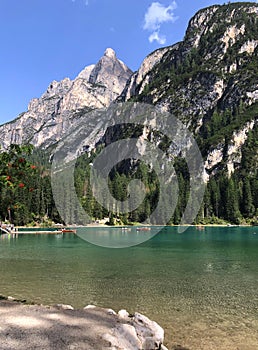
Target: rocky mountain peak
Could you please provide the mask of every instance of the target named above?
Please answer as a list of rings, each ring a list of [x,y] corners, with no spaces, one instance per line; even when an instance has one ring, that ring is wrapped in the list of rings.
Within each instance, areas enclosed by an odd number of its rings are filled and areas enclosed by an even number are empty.
[[[108,57],[112,59],[116,59],[116,55],[115,51],[111,48],[107,48],[105,51],[104,56]]]
[[[81,78],[87,80],[88,82],[91,73],[95,66],[95,64],[93,64],[88,66],[87,66],[81,71],[77,77],[77,78]]]
[[[121,94],[132,72],[124,63],[117,58],[114,49],[108,48],[97,64],[86,66],[73,81],[68,78],[59,81],[53,80],[40,98],[35,98],[31,100],[28,106],[28,111],[22,114],[15,120],[0,127],[0,142],[5,149],[12,143],[20,144],[28,141],[36,146],[46,147],[58,141],[73,123],[74,115],[80,115],[90,110],[106,107]]]
[[[219,8],[221,6],[212,6],[207,8],[206,8],[199,11],[195,14],[189,22],[187,30],[184,39],[187,48],[197,47],[203,34],[207,29],[207,26],[214,14]]]
[[[120,95],[128,79],[132,75],[132,71],[121,61],[117,58],[114,50],[110,48],[107,48],[104,55],[94,67],[90,74],[89,79],[89,83],[94,84],[98,84],[106,86],[109,90],[113,92],[111,100],[113,100]],[[122,85],[123,87],[121,91]]]

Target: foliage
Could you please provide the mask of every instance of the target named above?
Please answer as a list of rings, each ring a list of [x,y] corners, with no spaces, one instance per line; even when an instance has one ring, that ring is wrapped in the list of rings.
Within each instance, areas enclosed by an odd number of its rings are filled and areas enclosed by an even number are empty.
[[[60,222],[61,220],[56,209],[51,190],[51,184],[49,170],[41,166],[42,156],[38,158],[37,151],[30,155],[31,148],[16,146],[12,146],[9,152],[0,153],[1,161],[1,182],[0,201],[1,207],[0,214],[2,220],[8,219],[17,225],[27,225],[33,222],[41,223]],[[257,152],[258,129],[254,128],[249,134],[248,139],[243,149],[243,158],[241,164],[233,176],[229,177],[226,171],[222,170],[210,178],[199,214],[195,221],[196,224],[218,224],[229,222],[234,224],[245,223],[256,224],[258,215],[258,192],[257,155],[254,151],[254,144]],[[90,157],[86,154],[79,157],[76,164],[75,173],[75,185],[78,196],[85,210],[94,221],[106,218],[108,224],[128,224],[145,221],[156,208],[160,193],[159,181],[154,171],[141,162],[137,162],[130,166],[126,161],[120,163],[111,171],[109,179],[109,190],[116,199],[123,202],[128,198],[128,186],[131,180],[140,179],[145,187],[146,195],[140,206],[133,211],[125,214],[119,212],[118,208],[112,206],[103,208],[94,197],[90,182],[90,176],[91,164],[96,154],[92,153]],[[179,224],[188,200],[190,188],[190,181],[188,168],[184,158],[174,158],[174,166],[177,176],[179,191],[176,208],[168,224]],[[69,202],[68,194],[70,193],[64,177],[60,197],[65,203]],[[165,195],[162,199],[163,203],[159,215],[161,219],[166,207],[171,206],[171,199],[169,195]],[[64,221],[71,224],[77,222],[74,212],[68,210]],[[34,158],[34,164],[29,161],[29,157]],[[140,187],[135,192],[140,191]]]
[[[53,202],[52,198],[49,178],[42,175],[42,169],[37,162],[32,162],[33,147],[30,145],[25,145],[21,146],[12,144],[8,151],[2,152],[0,154],[0,214],[1,220],[8,221],[17,225],[26,225],[33,221],[39,221],[52,210],[50,207],[50,202],[53,207]]]

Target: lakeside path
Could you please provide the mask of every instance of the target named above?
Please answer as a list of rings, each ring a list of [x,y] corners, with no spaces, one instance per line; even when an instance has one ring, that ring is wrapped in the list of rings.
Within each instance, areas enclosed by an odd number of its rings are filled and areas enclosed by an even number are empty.
[[[131,316],[123,309],[117,315],[112,309],[106,309],[90,306],[81,310],[75,310],[69,305],[46,306],[38,305],[28,305],[13,301],[5,300],[0,300],[0,346],[1,350],[91,350],[136,350],[140,349],[151,350],[159,349],[168,350],[162,345],[164,337],[164,331],[157,323],[150,320],[146,317],[137,313]]]

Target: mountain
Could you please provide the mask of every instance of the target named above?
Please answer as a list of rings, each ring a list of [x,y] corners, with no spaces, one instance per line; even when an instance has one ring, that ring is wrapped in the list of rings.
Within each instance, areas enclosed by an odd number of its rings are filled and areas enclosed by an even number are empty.
[[[226,161],[228,170],[232,172],[242,162],[241,150],[247,139],[249,131],[254,129],[257,122],[256,106],[258,98],[257,79],[257,59],[258,31],[257,20],[258,8],[256,3],[230,3],[222,6],[216,5],[200,10],[190,21],[183,41],[171,46],[157,50],[146,57],[138,71],[133,74],[129,68],[117,58],[115,52],[109,48],[96,65],[87,66],[73,81],[67,78],[59,82],[53,81],[41,98],[31,100],[27,112],[23,113],[15,120],[0,127],[0,137],[3,148],[11,144],[29,142],[38,147],[47,147],[54,144],[79,120],[87,120],[87,112],[107,106],[113,101],[136,101],[154,104],[171,113],[183,121],[197,137],[205,159],[205,166],[208,175],[214,173],[219,166]]]
[[[51,82],[46,91],[40,98],[36,98],[31,100],[28,106],[28,111],[19,115],[15,120],[5,124],[0,127],[0,136],[2,147],[7,148],[11,143],[20,144],[30,142],[36,147],[47,147],[57,142],[73,125],[78,118],[84,118],[85,113],[94,109],[106,107],[121,94],[132,71],[121,61],[117,58],[115,52],[108,47],[103,56],[96,65],[91,65],[84,68],[74,80],[67,78],[59,82],[55,81]]]
[[[123,161],[111,171],[111,187],[116,198],[122,202],[130,197],[125,190],[130,182],[127,177],[139,175],[148,188],[147,195],[140,208],[128,215],[122,216],[122,223],[144,221],[156,207],[159,190],[150,157],[143,141],[151,141],[157,152],[163,151],[162,157],[154,152],[159,161],[163,161],[165,155],[173,163],[178,180],[179,196],[177,203],[169,203],[173,196],[167,193],[157,212],[160,219],[166,210],[176,204],[174,216],[169,222],[179,224],[188,207],[189,198],[195,200],[191,193],[191,182],[195,178],[191,174],[182,149],[191,149],[193,142],[175,134],[175,139],[171,141],[160,129],[169,131],[180,124],[171,125],[174,117],[185,124],[194,137],[201,152],[205,170],[196,176],[195,183],[204,181],[207,186],[196,222],[216,222],[214,217],[234,223],[258,222],[258,44],[258,4],[250,2],[238,2],[211,6],[196,13],[190,21],[184,38],[181,42],[156,50],[145,58],[138,71],[133,73],[124,63],[117,59],[115,52],[111,49],[107,49],[104,55],[96,65],[86,67],[73,81],[67,78],[60,82],[53,81],[41,98],[31,100],[28,110],[13,121],[0,127],[0,142],[5,149],[12,143],[31,143],[40,149],[52,151],[57,142],[69,131],[69,137],[65,138],[69,160],[74,159],[78,150],[83,153],[78,159],[75,175],[78,192],[83,204],[95,218],[102,219],[108,215],[109,209],[103,209],[95,199],[90,189],[90,180],[85,177],[85,173],[89,174],[94,157],[105,147],[120,139],[137,138],[136,147],[139,155],[144,156],[150,168],[147,168],[125,153]],[[150,110],[151,122],[139,108],[137,116],[142,123],[125,128],[122,121],[131,108],[122,108],[128,102],[138,102],[130,105],[155,106],[157,111],[165,112],[165,117],[160,117]],[[67,199],[64,189],[69,187],[61,178],[58,196],[61,202],[60,207],[65,207],[65,203],[73,203],[71,198]],[[65,222],[74,223],[76,215],[68,207]],[[110,122],[115,115],[117,122],[110,128]],[[142,189],[135,186],[138,192],[132,199],[137,198]],[[105,158],[103,164],[108,167],[110,162]],[[53,210],[50,200],[48,212]],[[193,152],[191,160],[197,160]],[[69,143],[72,134],[74,143]],[[107,106],[107,113],[103,112]]]
[[[159,106],[168,111],[184,122],[197,137],[200,146],[206,159],[205,166],[208,174],[214,173],[221,164],[226,162],[227,168],[230,173],[241,163],[242,155],[242,149],[248,137],[248,133],[257,126],[258,108],[258,82],[257,78],[258,68],[258,29],[257,22],[258,6],[254,3],[231,3],[221,6],[216,5],[199,11],[190,21],[183,41],[173,46],[156,51],[147,57],[138,71],[129,80],[126,87],[121,96],[122,101],[128,100],[149,103]]]

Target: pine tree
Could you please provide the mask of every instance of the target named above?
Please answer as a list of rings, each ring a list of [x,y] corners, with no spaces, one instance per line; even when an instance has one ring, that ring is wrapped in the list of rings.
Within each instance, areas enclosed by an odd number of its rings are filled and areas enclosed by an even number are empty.
[[[240,215],[238,199],[235,182],[234,181],[232,177],[228,179],[228,183],[226,191],[225,202],[225,218],[229,221],[235,224],[239,224]]]
[[[243,181],[243,191],[242,208],[242,212],[244,217],[249,218],[253,217],[255,210],[253,203],[251,189],[250,182],[248,177],[245,177]]]

